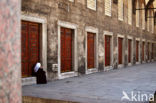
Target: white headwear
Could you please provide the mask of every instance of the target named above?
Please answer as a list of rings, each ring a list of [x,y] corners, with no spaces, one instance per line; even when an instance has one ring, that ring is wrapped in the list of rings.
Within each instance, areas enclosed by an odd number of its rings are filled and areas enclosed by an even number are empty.
[[[38,62],[35,66],[34,71],[37,72],[41,66],[40,62],[39,64]]]

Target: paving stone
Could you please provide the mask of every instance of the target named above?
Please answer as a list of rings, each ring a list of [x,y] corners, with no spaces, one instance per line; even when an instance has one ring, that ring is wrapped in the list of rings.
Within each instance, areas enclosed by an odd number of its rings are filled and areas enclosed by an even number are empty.
[[[123,96],[122,91],[128,92],[126,93],[129,94],[131,93],[131,91],[151,94],[155,92],[156,88],[156,74],[155,76],[156,70],[156,62],[152,63],[145,64],[139,65],[137,65],[126,68],[114,70],[107,72],[101,72],[83,76],[70,78],[48,82],[48,84],[43,85],[39,85],[23,86],[23,96],[29,96],[52,99],[65,100],[73,101],[77,102],[86,103],[122,103],[121,98]],[[130,102],[122,102],[125,103],[132,103]]]

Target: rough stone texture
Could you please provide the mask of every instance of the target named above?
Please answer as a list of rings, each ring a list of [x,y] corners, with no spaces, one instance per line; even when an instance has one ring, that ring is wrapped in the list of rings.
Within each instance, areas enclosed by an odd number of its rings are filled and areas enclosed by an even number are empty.
[[[21,47],[20,38],[20,0],[0,0],[0,103],[21,103],[21,77],[20,70],[21,72],[20,66],[21,68],[20,55],[20,45]]]
[[[126,102],[121,101],[121,97],[123,96],[122,91],[125,91],[128,95],[131,98],[130,94],[132,90],[135,93],[140,92],[140,94],[144,94],[145,93],[150,94],[154,94],[156,85],[156,74],[155,76],[156,68],[156,62],[151,63],[139,65],[138,65],[122,69],[110,71],[111,72],[103,72],[86,75],[79,77],[69,78],[62,80],[52,81],[45,85],[38,85],[24,86],[23,89],[23,96],[29,96],[54,100],[58,100],[73,101],[83,103],[147,103],[142,101],[140,102],[134,102],[124,101]]]
[[[85,65],[85,27],[87,26],[91,26],[97,28],[98,28],[99,32],[98,45],[98,50],[99,60],[98,59],[99,66],[98,70],[103,70],[104,66],[104,55],[99,55],[100,54],[104,53],[104,44],[103,31],[108,31],[113,32],[114,45],[113,54],[114,55],[113,66],[115,68],[117,68],[117,56],[118,58],[117,51],[117,34],[121,34],[125,36],[125,38],[127,37],[127,35],[133,36],[134,44],[135,46],[135,39],[136,37],[142,39],[140,40],[144,39],[152,41],[156,40],[156,36],[150,32],[147,32],[147,30],[142,30],[141,27],[141,21],[142,19],[140,18],[140,28],[136,27],[135,21],[136,21],[135,15],[133,12],[132,22],[133,20],[132,25],[129,25],[127,20],[128,20],[127,12],[124,12],[124,21],[119,21],[118,18],[118,11],[117,13],[118,8],[117,4],[116,4],[112,2],[112,15],[111,17],[105,16],[104,4],[104,0],[97,0],[97,10],[95,11],[91,10],[86,7],[86,3],[85,0],[76,0],[73,2],[71,2],[67,0],[23,0],[22,5],[22,14],[28,15],[30,16],[43,17],[47,18],[48,26],[48,44],[47,46],[48,50],[47,54],[48,62],[48,75],[49,79],[52,79],[56,77],[57,73],[55,73],[51,70],[52,66],[52,64],[57,64],[58,52],[58,31],[57,24],[58,20],[73,23],[78,25],[78,31],[77,29],[78,37],[78,42],[77,40],[78,46],[77,50],[78,52],[78,71],[81,75],[85,73],[84,69]],[[127,0],[124,0],[124,11],[127,11],[128,3],[127,5]],[[127,55],[125,52],[124,58],[125,56],[125,61],[124,65],[127,66]],[[127,39],[126,39],[125,39],[124,48],[125,46],[125,51],[127,51]],[[135,63],[135,52],[136,50],[134,48],[134,56],[133,54],[134,61],[134,65]],[[144,0],[142,0],[140,3],[144,3]],[[141,10],[140,12],[140,16],[141,18]],[[140,44],[140,48],[141,46],[143,44]]]

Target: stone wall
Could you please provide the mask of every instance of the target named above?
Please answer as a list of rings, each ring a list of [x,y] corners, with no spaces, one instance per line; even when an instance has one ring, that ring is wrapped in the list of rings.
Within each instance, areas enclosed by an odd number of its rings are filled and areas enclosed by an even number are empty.
[[[20,0],[0,0],[0,103],[21,103],[21,72],[20,66],[21,68],[20,46],[21,46],[20,39]]]
[[[156,40],[156,36],[150,32],[147,32],[147,30],[142,30],[141,27],[141,18],[140,21],[140,28],[136,27],[135,22],[135,14],[133,13],[132,21],[132,25],[129,25],[127,20],[128,20],[127,12],[124,12],[124,21],[119,21],[118,18],[118,5],[112,2],[112,15],[111,17],[107,16],[105,16],[104,4],[104,0],[97,0],[97,10],[95,11],[92,10],[87,8],[85,0],[75,0],[74,2],[70,2],[67,0],[23,0],[22,5],[22,14],[32,16],[39,17],[39,18],[43,17],[47,18],[48,32],[47,37],[48,35],[48,44],[47,46],[48,50],[47,54],[48,68],[48,77],[51,79],[55,78],[57,74],[52,71],[52,64],[57,64],[58,62],[58,32],[58,27],[57,23],[59,20],[62,21],[69,22],[78,25],[77,35],[78,35],[77,39],[78,49],[77,47],[78,56],[77,61],[78,59],[78,71],[82,74],[84,73],[85,65],[85,27],[87,26],[91,26],[97,28],[98,28],[99,33],[98,34],[98,56],[99,70],[103,70],[104,64],[104,42],[103,33],[104,31],[108,31],[113,33],[114,46],[113,51],[114,58],[113,63],[113,67],[117,69],[117,34],[120,34],[125,36],[125,41],[124,45],[125,49],[125,64],[123,65],[127,66],[127,53],[126,55],[127,47],[127,41],[126,37],[129,35],[133,37],[134,43],[135,46],[135,38],[146,39],[146,41],[148,40],[152,41]],[[127,1],[128,0],[124,0],[124,11],[127,11],[128,6]],[[134,56],[133,54],[134,61],[134,65],[135,63],[135,48],[134,51]]]

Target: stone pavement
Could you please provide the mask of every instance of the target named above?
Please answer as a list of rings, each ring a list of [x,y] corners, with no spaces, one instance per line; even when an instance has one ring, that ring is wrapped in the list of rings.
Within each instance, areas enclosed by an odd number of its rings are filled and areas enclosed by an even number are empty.
[[[124,103],[120,101],[122,96],[123,96],[122,91],[124,91],[130,96],[131,91],[142,94],[146,93],[148,94],[153,93],[156,89],[156,62],[154,62],[152,63],[137,65],[121,69],[112,70],[107,72],[101,72],[88,75],[85,75],[77,77],[69,78],[61,80],[52,81],[45,85],[38,85],[24,86],[23,89],[23,96],[30,96],[42,98],[53,99],[71,101],[79,102],[84,103]],[[124,102],[127,103],[132,103],[130,102]]]

